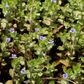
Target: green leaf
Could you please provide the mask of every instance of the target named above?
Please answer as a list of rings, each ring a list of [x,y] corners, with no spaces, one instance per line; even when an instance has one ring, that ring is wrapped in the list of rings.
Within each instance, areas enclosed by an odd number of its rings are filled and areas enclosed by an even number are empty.
[[[73,68],[74,74],[80,73],[81,68],[80,70],[81,64],[77,63],[76,65],[73,65]]]
[[[64,47],[63,46],[59,46],[58,49],[60,50],[64,50]]]
[[[0,58],[2,57],[2,53],[0,53]],[[2,59],[0,59],[0,60],[1,60]]]
[[[19,47],[20,52],[25,53],[25,46],[20,44],[18,44],[18,49]]]
[[[23,41],[27,41],[27,39],[24,34],[23,36],[22,34],[21,39]]]
[[[18,58],[16,58],[12,60],[11,64],[14,69],[18,63],[19,65],[20,61]]]
[[[41,72],[39,72],[38,75],[40,77],[44,74]]]
[[[81,57],[81,61],[84,62],[84,57]]]
[[[68,84],[67,81],[63,80],[62,79],[60,84]]]
[[[20,56],[19,58],[21,66],[22,65],[24,65],[25,64],[24,59],[24,58]]]
[[[13,77],[14,70],[12,69],[10,69],[9,72],[10,76]]]
[[[55,84],[55,82],[54,81],[50,81],[49,84]]]
[[[74,75],[73,74],[73,72],[71,68],[70,68],[67,70],[66,71],[69,75],[70,76]]]
[[[2,43],[1,44],[1,48],[3,51],[6,46],[6,43],[4,42]]]
[[[5,29],[7,24],[7,20],[6,19],[2,19],[1,22],[1,26],[4,30]]]

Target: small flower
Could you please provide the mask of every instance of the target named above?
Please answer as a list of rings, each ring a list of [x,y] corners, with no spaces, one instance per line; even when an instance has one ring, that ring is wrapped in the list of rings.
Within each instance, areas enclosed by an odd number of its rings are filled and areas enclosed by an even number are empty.
[[[9,43],[11,39],[10,38],[6,38],[6,42]]]
[[[52,44],[55,42],[52,40],[51,40],[47,43]]]
[[[43,52],[42,51],[42,55],[45,56],[47,54]]]
[[[45,40],[46,37],[42,36],[40,36],[40,40]]]
[[[22,74],[26,74],[26,72],[25,67],[21,69],[20,73]]]
[[[17,55],[16,54],[12,54],[12,58],[17,58]]]
[[[75,33],[77,31],[73,28],[68,32],[73,33]]]
[[[35,32],[38,32],[39,30],[39,28],[35,28]]]
[[[66,73],[64,74],[63,75],[64,80],[65,79],[68,78],[68,74]]]
[[[5,8],[8,8],[9,7],[8,3],[6,3]]]
[[[50,1],[56,3],[56,0],[52,0]]]
[[[9,32],[10,31],[11,33],[15,33],[13,32],[15,31],[14,28],[10,28]]]

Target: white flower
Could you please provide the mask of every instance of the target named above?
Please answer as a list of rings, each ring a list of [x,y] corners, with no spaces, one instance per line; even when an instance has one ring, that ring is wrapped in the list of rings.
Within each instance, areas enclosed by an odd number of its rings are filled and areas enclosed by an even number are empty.
[[[25,67],[21,69],[20,73],[22,74],[26,74],[26,72]]]
[[[40,40],[45,40],[46,37],[42,36],[40,36]]]
[[[68,78],[68,74],[66,73],[64,74],[63,75],[64,80],[65,79]]]
[[[14,33],[15,29],[14,31],[14,28],[10,28],[9,31],[12,33]]]
[[[39,30],[39,28],[35,28],[35,32],[38,32]]]
[[[56,3],[56,0],[52,0],[50,1]]]
[[[17,55],[16,54],[12,54],[12,58],[17,58]]]
[[[11,39],[10,38],[6,38],[6,42],[9,43]]]
[[[75,33],[77,31],[73,28],[68,32],[73,33]]]
[[[50,41],[47,43],[52,44],[55,42],[53,40],[48,40]]]

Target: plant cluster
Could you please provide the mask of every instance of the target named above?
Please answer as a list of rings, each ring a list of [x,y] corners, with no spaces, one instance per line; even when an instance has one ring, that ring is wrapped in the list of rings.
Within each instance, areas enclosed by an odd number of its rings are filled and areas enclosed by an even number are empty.
[[[44,83],[50,82],[48,83],[50,84],[56,84],[54,83],[61,84],[66,84],[70,83],[75,84],[83,84],[84,82],[84,75],[83,77],[84,71],[84,21],[84,0],[43,0],[45,1],[37,0],[2,0],[0,7],[2,10],[3,17],[0,17],[0,80],[2,83],[11,84],[38,84],[42,84],[42,78],[46,77],[53,78],[57,78],[56,82],[52,81],[48,81]]]

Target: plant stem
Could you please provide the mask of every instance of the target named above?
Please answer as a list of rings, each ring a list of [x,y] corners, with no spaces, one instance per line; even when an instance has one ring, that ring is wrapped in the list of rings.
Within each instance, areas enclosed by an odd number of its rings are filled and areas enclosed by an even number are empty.
[[[78,84],[76,83],[71,80],[68,79],[66,80],[74,84]]]

